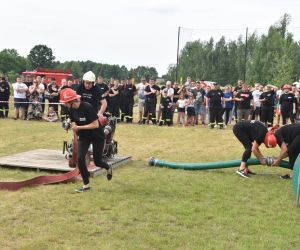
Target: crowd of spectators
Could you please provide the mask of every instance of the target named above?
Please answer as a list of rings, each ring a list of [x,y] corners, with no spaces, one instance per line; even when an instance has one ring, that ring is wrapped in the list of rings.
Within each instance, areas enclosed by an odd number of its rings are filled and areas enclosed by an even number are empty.
[[[289,122],[293,123],[300,119],[300,83],[295,83],[291,85],[285,84],[279,88],[270,84],[264,85],[257,83],[253,86],[246,84],[241,80],[234,84],[221,87],[218,83],[201,80],[195,82],[190,76],[181,86],[176,82],[167,81],[163,86],[156,83],[156,79],[141,77],[141,82],[136,84],[131,77],[122,80],[112,79],[109,83],[105,83],[103,77],[99,76],[93,86],[93,93],[100,95],[107,103],[106,113],[116,118],[120,122],[173,126],[171,125],[185,126],[206,125],[210,128],[224,128],[233,121],[250,120],[260,120],[268,126],[281,123],[285,124]],[[14,100],[14,119],[55,121],[66,118],[67,111],[64,106],[59,107],[59,94],[62,89],[70,87],[85,98],[90,98],[84,85],[78,79],[68,80],[63,78],[59,84],[52,77],[47,84],[42,76],[33,77],[27,75],[24,79],[20,77],[12,84]],[[10,90],[10,85],[3,76],[0,83],[0,118],[8,117]],[[138,107],[138,121],[133,121],[133,112],[134,102]],[[45,102],[48,102],[48,110],[45,110]],[[174,113],[178,114],[175,122]]]

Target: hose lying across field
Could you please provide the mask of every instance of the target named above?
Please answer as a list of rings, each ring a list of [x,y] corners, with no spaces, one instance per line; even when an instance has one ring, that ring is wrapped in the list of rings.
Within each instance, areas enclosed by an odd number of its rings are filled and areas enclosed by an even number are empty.
[[[239,167],[241,162],[240,160],[234,160],[218,162],[196,163],[183,163],[169,162],[156,159],[153,157],[151,157],[148,162],[150,166],[166,167],[174,169],[195,170],[219,169],[224,168]],[[293,171],[292,186],[294,192],[296,196],[296,205],[300,205],[300,170],[300,154],[299,154],[296,161],[294,165]],[[247,161],[247,165],[260,165],[260,162],[256,159],[252,158]],[[287,168],[289,168],[289,162],[287,161],[281,161],[280,163],[280,167]]]
[[[24,187],[37,185],[50,184],[65,182],[74,181],[79,174],[79,170],[77,166],[75,169],[67,173],[51,176],[42,176],[34,177],[34,178],[23,181],[15,182],[0,182],[0,189],[4,189],[12,191],[15,191],[20,189]]]
[[[218,162],[197,163],[183,163],[169,162],[156,159],[152,156],[149,160],[149,165],[152,166],[166,167],[174,169],[195,170],[217,169],[226,168],[236,167],[240,166],[241,161],[239,160],[234,160]],[[252,158],[247,161],[247,165],[260,165],[260,162],[256,159]],[[281,161],[280,163],[280,167],[287,168],[289,168],[289,162],[287,161]]]

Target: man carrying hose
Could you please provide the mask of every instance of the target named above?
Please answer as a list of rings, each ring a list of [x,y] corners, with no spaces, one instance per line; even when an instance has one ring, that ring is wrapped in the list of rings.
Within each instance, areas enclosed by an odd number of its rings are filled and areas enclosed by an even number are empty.
[[[79,193],[90,190],[89,173],[86,164],[86,155],[88,151],[90,144],[94,145],[93,146],[93,157],[95,165],[99,167],[107,169],[107,179],[110,180],[112,179],[112,167],[102,160],[102,155],[104,144],[104,140],[105,138],[103,129],[99,123],[98,117],[96,111],[90,103],[86,102],[82,102],[80,99],[81,96],[76,94],[76,92],[69,88],[67,88],[60,92],[60,102],[64,104],[69,110],[69,115],[71,122],[70,128],[77,133],[78,139],[78,167],[83,180],[84,185],[80,188],[79,188],[74,191]]]
[[[278,166],[281,160],[286,157],[288,156],[289,158],[289,166],[293,171],[294,164],[300,152],[300,124],[298,123],[293,123],[295,124],[291,124],[283,126],[281,128],[276,131],[275,135],[277,139],[277,142],[281,149],[278,157],[271,166]],[[293,172],[290,172],[292,173],[281,176],[282,179],[290,179],[292,176]]]
[[[275,137],[273,128],[267,129],[265,125],[259,121],[251,120],[253,121],[241,121],[234,125],[233,130],[234,134],[237,138],[243,145],[245,149],[240,166],[236,173],[245,178],[250,178],[249,174],[254,174],[247,166],[247,160],[251,157],[251,153],[253,153],[262,165],[266,165],[266,161],[263,156],[259,149],[260,144],[263,142],[267,148],[271,148],[276,147],[277,143],[276,137]]]

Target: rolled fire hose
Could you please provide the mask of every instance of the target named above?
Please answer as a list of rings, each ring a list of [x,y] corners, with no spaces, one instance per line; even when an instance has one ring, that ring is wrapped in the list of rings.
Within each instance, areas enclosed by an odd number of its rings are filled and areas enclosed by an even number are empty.
[[[236,167],[240,166],[241,161],[239,160],[233,160],[218,162],[197,163],[193,163],[173,162],[169,162],[156,159],[153,157],[151,157],[148,162],[150,166],[166,167],[174,169],[195,170],[219,169],[223,168],[227,168]],[[260,165],[260,163],[258,159],[251,158],[247,161],[247,165]],[[287,168],[289,168],[289,162],[287,161],[281,161],[280,163],[280,167]]]

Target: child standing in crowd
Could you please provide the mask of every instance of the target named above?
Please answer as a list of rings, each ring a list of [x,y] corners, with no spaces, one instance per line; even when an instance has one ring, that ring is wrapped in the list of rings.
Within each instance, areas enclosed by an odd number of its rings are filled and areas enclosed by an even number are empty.
[[[185,122],[185,114],[186,100],[184,99],[184,95],[185,94],[181,93],[178,100],[176,104],[178,109],[178,113],[177,124],[178,126],[184,124]]]
[[[170,126],[171,124],[172,106],[172,101],[170,96],[168,96],[168,89],[164,89],[162,92],[162,96],[160,104],[162,115],[161,119],[159,123],[159,126],[166,125]]]
[[[192,94],[190,94],[188,99],[186,103],[187,107],[187,120],[185,125],[187,126],[191,125],[194,126],[195,122],[195,108],[194,106],[195,102],[194,95]]]

